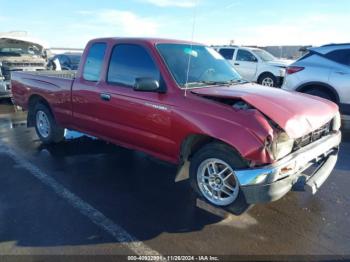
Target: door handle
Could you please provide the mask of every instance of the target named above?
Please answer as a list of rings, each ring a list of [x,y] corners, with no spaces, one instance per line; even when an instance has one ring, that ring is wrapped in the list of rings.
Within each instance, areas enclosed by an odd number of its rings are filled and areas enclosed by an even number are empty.
[[[105,93],[101,93],[100,96],[101,99],[105,101],[110,101],[111,99],[111,95]]]
[[[343,72],[336,72],[336,74],[343,75],[347,75],[349,73]]]
[[[238,63],[234,63],[234,65],[241,65]]]

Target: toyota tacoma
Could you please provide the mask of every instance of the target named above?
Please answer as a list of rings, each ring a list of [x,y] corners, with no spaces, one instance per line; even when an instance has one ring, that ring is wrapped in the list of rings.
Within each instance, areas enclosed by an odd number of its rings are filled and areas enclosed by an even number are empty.
[[[203,201],[236,214],[243,213],[251,204],[276,201],[296,187],[314,194],[330,175],[337,161],[338,150],[341,139],[339,110],[336,104],[330,101],[304,94],[265,87],[244,81],[222,56],[213,49],[204,45],[191,42],[161,39],[121,38],[103,38],[90,41],[85,49],[78,71],[50,72],[14,72],[12,76],[13,97],[16,104],[28,111],[28,127],[34,127],[42,143],[57,143],[64,140],[64,129],[75,130],[130,149],[139,150],[179,166],[176,181],[185,180]]]

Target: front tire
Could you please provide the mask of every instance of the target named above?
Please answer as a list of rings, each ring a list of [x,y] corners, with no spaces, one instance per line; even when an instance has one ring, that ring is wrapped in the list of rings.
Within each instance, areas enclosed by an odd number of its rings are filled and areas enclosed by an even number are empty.
[[[197,193],[198,197],[206,202],[236,215],[239,215],[245,212],[249,207],[240,188],[239,183],[235,175],[234,170],[246,167],[245,163],[232,148],[224,144],[215,142],[204,146],[192,158],[190,166],[190,181],[192,189]]]
[[[35,107],[34,111],[35,121],[35,126],[36,132],[41,141],[45,144],[59,143],[60,142],[64,139],[64,129],[58,126],[49,108],[45,105],[41,103],[38,103]]]
[[[277,79],[273,74],[269,73],[265,73],[261,75],[258,80],[258,83],[261,85],[269,87],[276,87],[277,85]]]

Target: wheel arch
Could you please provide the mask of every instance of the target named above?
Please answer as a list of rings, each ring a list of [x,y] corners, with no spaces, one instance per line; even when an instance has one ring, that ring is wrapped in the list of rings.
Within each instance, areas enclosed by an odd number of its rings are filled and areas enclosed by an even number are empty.
[[[204,146],[211,143],[215,142],[223,144],[228,146],[232,148],[237,154],[240,158],[241,157],[243,161],[244,159],[240,153],[235,147],[230,144],[229,144],[224,141],[205,134],[190,134],[182,141],[180,151],[180,162],[183,163],[183,162],[191,160],[191,157],[199,150]]]
[[[189,179],[189,172],[190,162],[193,155],[206,145],[211,143],[216,142],[229,146],[243,161],[246,161],[235,147],[223,141],[208,135],[202,134],[191,134],[184,138],[180,146],[179,165],[178,170],[175,178],[175,182],[178,182]]]
[[[331,95],[334,100],[335,103],[339,104],[340,102],[339,94],[338,93],[335,88],[328,84],[327,83],[314,81],[315,82],[311,82],[305,83],[296,88],[296,91],[303,93],[304,93],[309,90],[314,89],[318,89],[326,92]]]

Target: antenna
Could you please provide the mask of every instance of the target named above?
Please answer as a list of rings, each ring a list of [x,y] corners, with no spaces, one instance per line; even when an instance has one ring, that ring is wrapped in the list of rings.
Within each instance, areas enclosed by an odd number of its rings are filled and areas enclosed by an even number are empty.
[[[189,56],[188,61],[187,71],[186,74],[185,91],[185,98],[187,95],[188,84],[189,76],[189,72],[190,68],[191,60],[192,55],[191,54],[193,46],[193,42],[195,29],[196,23],[197,10],[198,4],[198,0],[195,0],[195,2],[193,14],[193,21],[192,28],[191,39],[191,43],[190,47],[191,51],[188,55]]]

